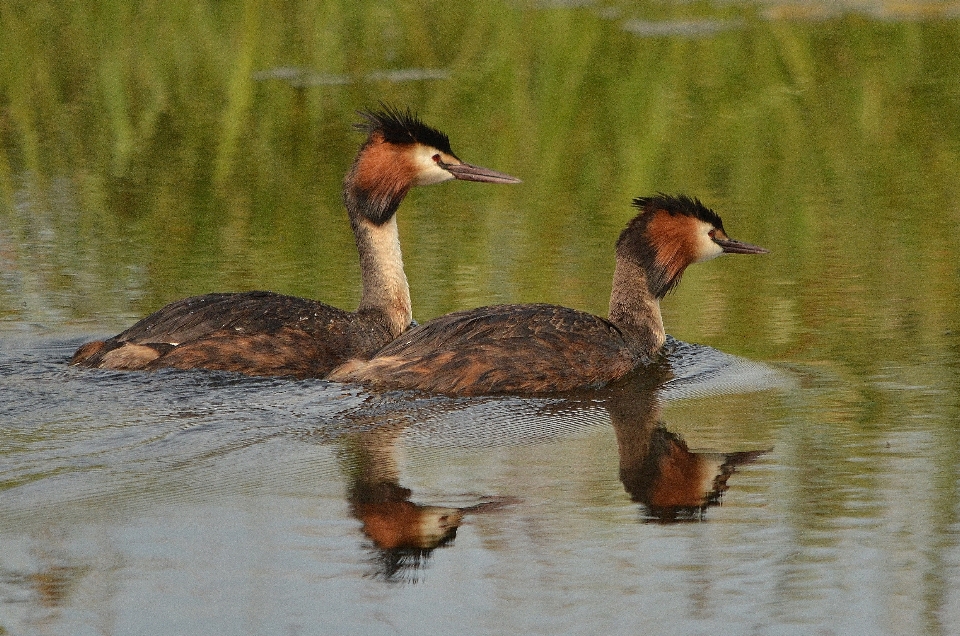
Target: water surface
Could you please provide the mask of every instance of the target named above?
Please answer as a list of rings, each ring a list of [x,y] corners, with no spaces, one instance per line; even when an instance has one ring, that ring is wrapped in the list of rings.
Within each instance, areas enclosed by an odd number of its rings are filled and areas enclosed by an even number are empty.
[[[0,634],[266,634],[519,633],[948,634],[960,632],[960,285],[957,176],[960,170],[960,24],[954,3],[876,2],[412,4],[211,3],[6,3],[0,10],[0,406]],[[411,193],[398,216],[417,319],[494,302],[553,302],[605,314],[615,238],[631,215],[630,199],[660,191],[696,195],[722,215],[728,234],[772,249],[765,257],[727,257],[692,267],[662,308],[673,348],[663,366],[601,393],[563,397],[456,399],[400,394],[377,395],[317,380],[262,379],[203,372],[124,373],[73,369],[65,363],[79,343],[116,332],[171,300],[211,291],[270,289],[353,308],[359,296],[357,260],[338,188],[360,140],[349,125],[379,100],[410,106],[447,133],[462,159],[521,176],[521,187],[443,184]]]

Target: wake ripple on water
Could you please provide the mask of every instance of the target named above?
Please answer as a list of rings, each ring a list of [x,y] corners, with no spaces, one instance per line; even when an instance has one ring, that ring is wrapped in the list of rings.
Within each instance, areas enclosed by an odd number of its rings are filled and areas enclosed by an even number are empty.
[[[5,340],[0,348],[0,416],[2,426],[0,489],[9,507],[17,500],[25,507],[35,498],[55,501],[107,496],[130,482],[143,484],[180,471],[210,471],[229,455],[234,462],[250,456],[295,454],[296,445],[328,445],[348,435],[388,426],[402,428],[404,443],[417,446],[469,448],[532,444],[580,435],[611,422],[602,396],[453,398],[402,393],[371,395],[355,387],[314,380],[247,377],[217,372],[164,370],[152,373],[97,371],[69,367],[66,363],[79,340]],[[667,359],[671,376],[656,388],[658,400],[674,400],[724,393],[758,391],[787,386],[789,378],[775,369],[705,347],[670,340]],[[269,448],[270,441],[282,441],[278,449]]]

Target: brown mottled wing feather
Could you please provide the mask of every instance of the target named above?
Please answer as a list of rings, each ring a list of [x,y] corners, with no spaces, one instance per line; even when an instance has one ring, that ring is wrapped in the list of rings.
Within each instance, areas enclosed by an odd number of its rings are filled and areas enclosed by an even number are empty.
[[[264,291],[237,293],[215,293],[183,299],[169,304],[138,322],[112,339],[118,341],[142,344],[147,343],[167,343],[178,344],[194,340],[222,330],[232,330],[248,333],[273,333],[287,325],[303,323],[305,327],[317,329],[317,324],[345,316],[347,312],[317,301]]]
[[[350,358],[366,358],[392,339],[388,329],[376,316],[347,312],[317,301],[267,292],[258,291],[230,294],[218,293],[184,299],[170,304],[143,319],[125,331],[101,344],[87,343],[74,356],[73,363],[88,367],[117,369],[198,368],[233,371],[255,375],[291,375],[301,377],[322,377],[339,364]]]
[[[284,375],[298,377],[323,377],[345,357],[344,352],[347,336],[336,325],[327,336],[318,338],[316,333],[309,333],[303,329],[286,327],[270,332],[238,333],[231,330],[221,330],[182,344],[173,348],[141,368],[148,370],[163,368],[226,370],[250,375],[267,376]]]
[[[448,394],[471,395],[498,393],[547,393],[601,386],[628,373],[642,362],[628,349],[619,330],[608,320],[583,312],[551,304],[492,306],[446,315],[409,330],[381,350],[370,361],[348,364],[334,372],[330,379],[360,382],[379,389],[414,389]]]

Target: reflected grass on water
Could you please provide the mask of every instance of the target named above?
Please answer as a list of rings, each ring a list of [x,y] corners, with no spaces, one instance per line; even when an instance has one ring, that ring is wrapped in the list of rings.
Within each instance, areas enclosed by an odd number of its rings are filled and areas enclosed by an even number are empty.
[[[867,22],[851,16],[818,23],[762,21],[747,8],[728,9],[743,25],[702,38],[658,37],[622,29],[633,16],[605,19],[591,8],[530,12],[515,6],[466,26],[448,12],[332,9],[305,23],[294,4],[289,28],[253,3],[246,10],[168,3],[137,10],[119,5],[59,12],[46,3],[4,6],[4,49],[13,52],[3,69],[5,281],[0,291],[7,322],[27,319],[111,330],[176,298],[213,290],[268,288],[353,307],[358,295],[356,256],[339,199],[339,182],[358,141],[349,130],[354,110],[381,99],[409,105],[450,133],[463,157],[520,173],[527,185],[515,192],[472,193],[463,187],[416,194],[400,213],[401,230],[419,319],[466,306],[500,301],[552,301],[604,313],[613,242],[629,212],[630,197],[658,190],[696,193],[725,216],[732,232],[773,248],[776,256],[750,269],[732,262],[692,274],[666,307],[668,327],[684,336],[770,359],[808,348],[819,319],[856,318],[850,329],[829,330],[831,354],[896,347],[903,328],[932,344],[957,318],[958,278],[937,255],[956,251],[954,177],[958,170],[956,22]],[[394,69],[443,69],[450,79],[309,86],[259,80],[277,66],[358,77]],[[405,44],[387,61],[364,44],[377,33]],[[94,33],[105,23],[119,27],[84,50],[84,38],[57,38],[53,32]],[[441,40],[453,55],[433,54]],[[843,347],[853,337],[867,347]],[[330,56],[336,41],[348,48]],[[463,29],[456,41],[441,36]]]

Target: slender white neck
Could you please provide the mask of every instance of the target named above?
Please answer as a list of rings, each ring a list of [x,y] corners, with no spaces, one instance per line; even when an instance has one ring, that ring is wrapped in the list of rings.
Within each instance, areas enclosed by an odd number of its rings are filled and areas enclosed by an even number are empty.
[[[406,164],[398,159],[396,149],[391,144],[373,143],[369,139],[360,151],[344,181],[344,198],[360,257],[362,293],[358,311],[380,313],[393,336],[397,337],[409,326],[412,319],[412,310],[408,284],[404,270],[395,213],[411,185],[410,175],[406,172]]]
[[[650,293],[645,272],[642,266],[629,259],[618,257],[615,269],[609,309],[609,318],[627,337],[631,346],[637,353],[647,356],[655,354],[665,343],[665,333],[660,308],[659,299]]]
[[[396,217],[392,216],[387,222],[377,225],[364,218],[354,219],[354,228],[360,259],[362,286],[362,293],[359,310],[376,310],[382,312],[393,334],[397,336],[408,327],[412,319],[412,308],[408,283],[404,270],[397,226]]]

